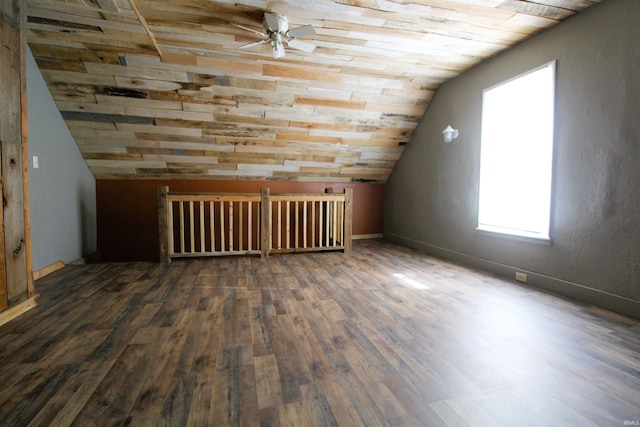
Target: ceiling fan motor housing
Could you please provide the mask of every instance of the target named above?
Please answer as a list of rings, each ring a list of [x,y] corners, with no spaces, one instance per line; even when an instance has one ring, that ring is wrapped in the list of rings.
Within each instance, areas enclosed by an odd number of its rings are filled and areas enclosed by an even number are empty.
[[[260,32],[253,29],[236,24],[231,24],[233,25],[264,37],[262,40],[240,46],[240,48],[247,48],[267,43],[271,44],[274,58],[279,58],[285,55],[284,41],[288,47],[309,53],[313,52],[315,45],[298,40],[299,37],[304,37],[316,34],[313,26],[308,24],[300,26],[289,31],[288,20],[284,15],[276,12],[264,12],[263,24],[266,34]]]

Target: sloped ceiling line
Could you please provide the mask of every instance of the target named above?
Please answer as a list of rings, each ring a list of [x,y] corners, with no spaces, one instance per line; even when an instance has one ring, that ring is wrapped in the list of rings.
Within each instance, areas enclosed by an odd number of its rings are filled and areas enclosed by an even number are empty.
[[[153,33],[147,24],[146,20],[137,7],[134,0],[127,0],[132,9],[135,13],[143,27],[145,31],[149,37],[160,58],[160,59],[164,59],[163,58],[162,52],[159,46]],[[108,2],[109,4],[112,2]]]

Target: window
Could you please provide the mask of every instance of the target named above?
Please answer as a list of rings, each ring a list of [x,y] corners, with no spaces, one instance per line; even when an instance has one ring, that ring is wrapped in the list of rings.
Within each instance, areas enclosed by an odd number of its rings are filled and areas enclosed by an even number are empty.
[[[483,94],[478,229],[512,235],[549,240],[550,205],[551,193],[555,80],[555,61],[520,76],[485,90]]]

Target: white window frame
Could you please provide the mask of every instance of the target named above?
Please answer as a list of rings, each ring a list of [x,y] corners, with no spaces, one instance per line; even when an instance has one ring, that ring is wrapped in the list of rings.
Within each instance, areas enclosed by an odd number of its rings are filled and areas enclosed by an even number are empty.
[[[550,244],[550,231],[553,166],[555,88],[556,60],[483,90],[481,148],[477,230]],[[538,78],[551,79],[543,83],[550,83],[542,89],[526,92],[530,87]],[[504,94],[520,91],[521,97],[507,101]],[[534,100],[547,103],[545,108],[536,108]],[[541,122],[531,122],[530,117],[542,118]],[[537,177],[533,181],[524,177]],[[503,106],[492,110],[497,105]],[[508,103],[509,108],[503,108]]]

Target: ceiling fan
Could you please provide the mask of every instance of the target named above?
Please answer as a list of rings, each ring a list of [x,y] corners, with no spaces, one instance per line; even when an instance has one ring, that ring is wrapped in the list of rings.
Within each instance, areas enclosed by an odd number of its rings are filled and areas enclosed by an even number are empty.
[[[315,45],[298,40],[299,38],[316,34],[312,25],[305,25],[289,30],[287,18],[282,14],[274,12],[264,12],[263,25],[266,33],[261,32],[238,24],[232,24],[235,26],[259,35],[265,38],[259,41],[239,46],[244,49],[271,42],[274,58],[279,58],[285,55],[283,40],[286,42],[288,47],[310,53],[315,49]]]

